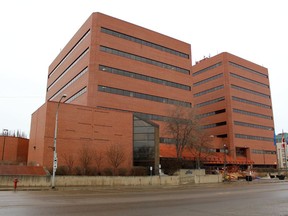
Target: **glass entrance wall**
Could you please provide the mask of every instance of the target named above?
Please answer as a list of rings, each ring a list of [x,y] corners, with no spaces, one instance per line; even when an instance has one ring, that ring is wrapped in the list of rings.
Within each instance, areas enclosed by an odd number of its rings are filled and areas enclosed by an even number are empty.
[[[154,123],[143,120],[136,116],[134,116],[133,133],[133,164],[134,166],[138,166],[147,167],[145,168],[153,167],[153,171],[154,170],[156,166],[159,162],[159,130],[158,125],[154,124]]]

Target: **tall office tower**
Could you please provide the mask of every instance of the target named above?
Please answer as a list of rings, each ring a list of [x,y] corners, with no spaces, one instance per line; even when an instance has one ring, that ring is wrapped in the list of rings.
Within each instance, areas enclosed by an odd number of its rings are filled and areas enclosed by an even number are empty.
[[[193,86],[192,84],[193,98],[193,103],[197,109],[202,120],[202,126],[209,131],[209,133],[215,137],[222,139],[218,146],[214,146],[216,152],[223,152],[227,150],[228,155],[231,157],[235,164],[243,162],[245,164],[254,163],[254,166],[275,166],[277,161],[274,143],[274,125],[271,98],[268,73],[267,69],[261,66],[228,53],[222,53],[213,57],[204,59],[196,63],[192,68]]]
[[[92,108],[104,109],[110,112],[114,111],[132,113],[141,119],[155,122],[159,125],[160,137],[165,135],[164,122],[170,110],[177,106],[192,108],[192,98],[191,85],[192,81],[191,70],[191,45],[186,43],[144,28],[100,13],[93,13],[62,50],[49,67],[46,98],[46,102],[58,102],[64,93],[68,96],[62,100],[65,104],[86,106]],[[133,136],[134,142],[134,157],[139,152],[145,143],[139,134]],[[95,126],[104,125],[103,122],[97,124],[96,120],[102,121],[103,119],[96,117],[91,124]],[[131,126],[125,121],[122,126],[132,133]],[[77,133],[85,129],[69,128]],[[53,128],[53,121],[44,127]],[[78,135],[79,139],[85,135]],[[94,141],[95,145],[100,141]],[[59,116],[69,115],[66,113]],[[65,124],[69,125],[68,119]],[[70,121],[75,118],[71,116]],[[97,136],[95,134],[87,137]],[[143,135],[148,131],[143,131]],[[136,125],[134,118],[134,126]],[[159,136],[157,142],[159,143]]]
[[[152,31],[100,13],[93,13],[73,37],[56,58],[49,67],[46,101],[57,101],[63,93],[67,94],[66,103],[137,112],[145,114],[162,115],[167,106],[174,105],[180,105],[186,107],[191,107],[191,76],[190,72],[191,66],[191,52],[190,45],[175,39],[160,34]]]

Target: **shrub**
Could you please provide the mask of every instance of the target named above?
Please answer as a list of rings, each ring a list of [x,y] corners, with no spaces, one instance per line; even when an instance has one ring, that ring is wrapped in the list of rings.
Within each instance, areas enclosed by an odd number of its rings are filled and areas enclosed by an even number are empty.
[[[119,168],[118,173],[119,176],[127,176],[128,171],[127,170],[126,168]]]
[[[113,169],[111,168],[106,168],[103,170],[103,174],[106,176],[113,176]]]

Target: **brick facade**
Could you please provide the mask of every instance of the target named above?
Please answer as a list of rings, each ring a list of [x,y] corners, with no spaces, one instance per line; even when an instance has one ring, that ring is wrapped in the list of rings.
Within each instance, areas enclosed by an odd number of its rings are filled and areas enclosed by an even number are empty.
[[[46,166],[52,166],[52,151],[48,147],[52,145],[55,116],[55,102],[59,101],[63,94],[67,95],[61,106],[62,110],[59,114],[59,150],[61,154],[69,152],[76,157],[79,147],[89,142],[102,148],[108,144],[122,140],[130,159],[126,161],[126,165],[131,167],[133,154],[132,125],[132,113],[136,114],[147,120],[155,122],[159,127],[161,139],[170,136],[165,133],[165,122],[163,118],[167,117],[170,110],[177,105],[189,110],[193,106],[198,108],[198,113],[206,116],[202,118],[202,125],[215,137],[214,150],[220,154],[224,144],[228,146],[231,164],[241,161],[252,162],[256,165],[264,165],[273,166],[276,159],[275,151],[272,140],[274,131],[268,72],[268,69],[228,53],[222,53],[216,56],[202,60],[192,67],[191,58],[191,45],[181,41],[121,20],[99,13],[93,13],[76,33],[50,65],[48,71],[46,103],[33,114],[32,118],[28,161]],[[167,151],[172,145],[160,143],[160,157],[170,157],[173,153]],[[95,134],[97,124],[112,125],[114,133],[103,126],[99,132]],[[102,141],[99,137],[104,136],[106,141]],[[59,163],[65,163],[59,157]]]

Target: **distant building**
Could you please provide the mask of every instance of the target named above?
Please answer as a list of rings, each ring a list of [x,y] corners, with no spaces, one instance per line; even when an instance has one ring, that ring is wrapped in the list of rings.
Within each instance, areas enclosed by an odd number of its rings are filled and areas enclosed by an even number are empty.
[[[1,135],[0,138],[0,165],[26,165],[27,163],[29,141],[29,139],[18,137],[7,135]]]
[[[213,145],[214,156],[204,161],[205,165],[212,165],[221,166],[225,163],[235,165],[275,166],[276,158],[276,153],[274,145],[274,126],[270,93],[268,69],[228,53],[222,53],[216,56],[202,60],[192,67],[191,58],[191,45],[164,35],[100,13],[93,13],[62,50],[49,67],[46,97],[46,103],[32,114],[28,163],[52,167],[53,152],[51,148],[53,145],[55,118],[57,103],[63,95],[68,95],[59,107],[59,127],[57,139],[58,165],[67,165],[65,158],[68,154],[74,156],[75,164],[80,165],[79,156],[85,144],[103,153],[111,144],[119,144],[125,149],[126,161],[122,166],[129,169],[139,166],[152,166],[156,170],[162,158],[176,158],[175,149],[168,138],[164,128],[170,111],[173,107],[180,106],[188,110],[192,107],[196,107],[202,120],[202,127],[208,131],[214,139]],[[185,151],[185,157],[189,159],[189,153]],[[103,167],[108,166],[106,157],[106,163]],[[228,154],[224,150],[224,143]]]
[[[286,169],[288,168],[287,164],[288,160],[288,133],[279,133],[276,137],[277,156],[278,166],[279,169]]]

